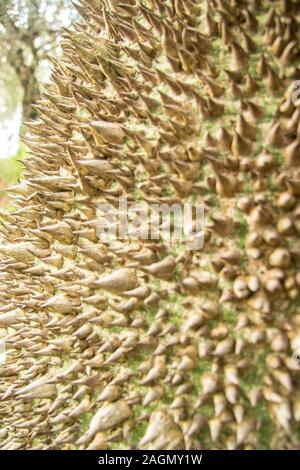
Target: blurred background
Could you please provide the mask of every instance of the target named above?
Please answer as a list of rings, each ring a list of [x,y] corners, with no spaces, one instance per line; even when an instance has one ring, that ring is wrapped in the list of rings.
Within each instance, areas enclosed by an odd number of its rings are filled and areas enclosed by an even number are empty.
[[[36,114],[35,106],[41,95],[43,88],[50,78],[51,70],[49,55],[60,54],[59,43],[60,35],[64,28],[68,28],[77,15],[76,10],[70,0],[0,0],[0,207],[9,207],[9,201],[6,188],[16,183],[20,176],[22,169],[21,161],[26,154],[26,149],[20,138],[20,134],[26,134],[26,122],[35,118]]]

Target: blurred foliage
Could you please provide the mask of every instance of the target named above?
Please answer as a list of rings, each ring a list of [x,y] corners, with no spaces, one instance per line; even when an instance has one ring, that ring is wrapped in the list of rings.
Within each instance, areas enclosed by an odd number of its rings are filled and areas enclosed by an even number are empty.
[[[25,147],[22,143],[19,150],[16,155],[6,159],[2,159],[0,163],[1,170],[0,171],[0,176],[6,183],[10,184],[14,184],[19,178],[21,174],[23,168],[22,161],[25,156]]]
[[[48,64],[47,55],[57,48],[57,41],[59,32],[63,26],[67,26],[71,19],[71,14],[68,10],[68,4],[66,0],[6,0],[2,0],[0,12],[0,53],[1,73],[0,77],[4,90],[7,90],[4,110],[10,112],[15,106],[16,100],[20,95],[20,91],[16,85],[17,80],[21,89],[23,110],[26,119],[33,117],[35,112],[32,106],[39,97],[39,82],[41,78],[40,73],[42,68],[47,69]]]
[[[17,154],[9,158],[4,159],[0,159],[0,207],[7,207],[9,202],[9,196],[7,192],[8,187],[15,184],[19,179],[21,175],[23,168],[22,161],[25,157],[25,147],[22,143]]]
[[[59,34],[63,27],[69,27],[71,22],[77,17],[77,13],[70,0],[0,0],[0,137],[5,136],[6,140],[17,140],[15,129],[25,121],[35,118],[36,111],[33,106],[40,97],[40,85],[47,82],[50,74],[50,68],[48,54],[56,54],[59,49]]]

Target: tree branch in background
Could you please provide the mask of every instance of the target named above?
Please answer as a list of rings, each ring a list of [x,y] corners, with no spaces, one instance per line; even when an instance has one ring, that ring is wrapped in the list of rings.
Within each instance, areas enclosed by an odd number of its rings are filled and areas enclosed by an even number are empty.
[[[1,67],[0,78],[1,81],[1,73],[7,73],[7,66],[8,64],[17,76],[23,91],[22,107],[23,113],[23,122],[35,118],[36,112],[33,106],[40,97],[40,91],[39,86],[42,62],[46,59],[48,53],[57,47],[58,43],[58,33],[61,27],[65,25],[68,17],[71,19],[71,11],[66,0],[46,0],[42,1],[32,0],[1,0],[0,13],[0,63]]]

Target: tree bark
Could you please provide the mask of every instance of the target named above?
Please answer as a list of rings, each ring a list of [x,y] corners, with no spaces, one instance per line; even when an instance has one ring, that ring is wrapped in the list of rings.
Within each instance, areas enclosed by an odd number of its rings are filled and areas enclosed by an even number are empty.
[[[37,102],[40,97],[39,85],[35,73],[35,71],[33,72],[27,68],[22,73],[22,80],[20,76],[20,80],[23,88],[22,113],[22,122],[26,122],[32,120],[36,118],[37,112],[34,108],[34,106]]]
[[[10,64],[15,71],[20,81],[20,83],[23,89],[22,110],[22,123],[30,120],[35,119],[37,113],[33,106],[37,101],[40,97],[40,93],[38,81],[36,77],[38,62],[37,60],[34,60],[32,64],[27,65],[25,60],[23,50],[19,48],[16,53],[10,56],[9,59]],[[35,54],[35,51],[32,51],[34,58]]]

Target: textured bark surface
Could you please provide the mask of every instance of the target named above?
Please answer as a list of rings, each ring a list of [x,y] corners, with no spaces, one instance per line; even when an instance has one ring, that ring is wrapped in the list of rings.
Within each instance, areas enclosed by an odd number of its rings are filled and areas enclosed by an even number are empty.
[[[78,8],[83,23],[63,35],[63,57],[55,60],[52,84],[43,96],[29,146],[33,152],[25,164],[24,179],[15,190],[15,212],[4,215],[0,281],[1,285],[0,334],[6,345],[6,362],[1,365],[1,449],[202,449],[238,449],[293,448],[299,444],[298,426],[300,418],[299,366],[292,356],[300,347],[299,285],[300,230],[299,109],[291,100],[291,82],[299,77],[299,1],[173,0],[116,1],[82,0]],[[161,240],[143,240],[103,243],[97,236],[98,206],[105,201],[115,205],[122,194],[132,201],[204,203],[206,214],[204,249],[190,252],[183,243],[173,245]]]

